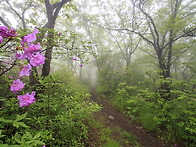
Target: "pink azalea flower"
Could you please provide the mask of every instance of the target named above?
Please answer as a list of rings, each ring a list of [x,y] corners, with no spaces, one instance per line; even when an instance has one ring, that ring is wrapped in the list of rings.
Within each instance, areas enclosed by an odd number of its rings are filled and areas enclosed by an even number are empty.
[[[83,67],[83,64],[79,64],[80,67]]]
[[[2,36],[4,38],[8,38],[13,36],[17,36],[18,35],[14,33],[16,33],[14,29],[12,28],[11,27],[11,31],[5,26],[0,26],[0,36]]]
[[[35,98],[34,95],[35,97],[35,92],[32,92],[31,96],[29,93],[27,93],[24,95],[19,95],[17,96],[19,101],[21,102],[19,102],[20,106],[20,107],[27,106],[31,105],[30,104],[35,102]]]
[[[73,60],[77,61],[77,58],[72,57],[72,61]]]
[[[32,42],[36,40],[36,34],[40,32],[38,30],[35,26],[35,28],[34,32],[27,35],[23,37],[22,38],[21,44],[24,48],[25,43],[30,44],[28,43]]]
[[[0,36],[0,43],[3,43],[3,38],[4,37]]]
[[[20,71],[19,75],[22,76],[29,76],[31,71],[30,72],[31,68],[31,65],[29,63],[26,67],[24,64],[24,68]]]
[[[41,49],[41,47],[40,43],[37,43],[37,45],[31,44],[29,44],[28,48],[24,47],[24,51],[25,50],[23,54],[19,59],[22,60],[26,58],[28,58],[30,61],[33,55],[34,54],[41,51],[40,47]]]
[[[0,26],[0,36],[2,36],[4,38],[8,38],[9,30],[6,26]]]
[[[41,47],[40,43],[37,43],[37,45],[33,44],[29,44],[29,47],[28,48],[31,53],[41,52],[40,51],[42,50],[40,49]]]
[[[15,56],[18,60],[19,59],[21,58],[21,53],[20,55],[17,51],[16,53]]]
[[[44,58],[43,54],[36,53],[38,54],[34,55],[33,55],[30,61],[31,65],[35,67],[39,65],[41,65],[45,63],[45,56]]]
[[[21,91],[21,89],[23,89],[25,84],[25,82],[24,84],[21,80],[20,82],[20,79],[16,79],[18,80],[14,80],[12,86],[11,84],[10,90],[14,92],[12,93],[15,93],[16,95],[17,91]]]
[[[15,29],[11,28],[11,32],[10,33],[14,36],[18,35],[14,33],[16,33]]]

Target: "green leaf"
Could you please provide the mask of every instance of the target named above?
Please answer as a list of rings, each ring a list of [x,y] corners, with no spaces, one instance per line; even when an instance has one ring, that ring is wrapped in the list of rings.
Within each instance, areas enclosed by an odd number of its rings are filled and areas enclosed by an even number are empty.
[[[29,141],[24,142],[29,145],[35,141],[33,140]]]
[[[0,144],[0,147],[8,147],[8,145],[6,144]]]
[[[37,140],[35,140],[36,143],[40,145],[44,145],[45,143],[41,141]]]
[[[14,122],[13,125],[14,127],[18,128],[19,127],[19,123],[18,122]]]
[[[14,127],[19,128],[21,126],[25,128],[29,128],[30,127],[25,124],[26,123],[20,122],[14,122],[13,125]]]
[[[20,126],[21,126],[25,128],[29,128],[29,126],[28,126],[23,122],[18,122]]]
[[[25,128],[29,128],[29,126],[28,126],[23,122],[14,122],[13,125],[14,127],[19,128],[21,126]]]
[[[40,136],[41,135],[39,131],[33,138],[34,139],[38,139]]]
[[[20,136],[17,132],[14,136],[16,142],[20,144],[23,142],[20,140]]]
[[[24,142],[25,142],[25,141],[27,137],[27,135],[25,134],[21,137],[21,141]]]
[[[32,139],[32,135],[28,132],[26,132],[27,137],[31,139]]]
[[[0,120],[0,122],[9,123],[13,123],[13,120],[7,120],[1,117]]]
[[[0,132],[0,138],[4,137],[5,136],[7,135],[1,135],[2,131],[1,129]]]
[[[16,119],[15,120],[15,121],[19,121],[25,118],[27,114],[27,112],[21,115],[17,115]]]

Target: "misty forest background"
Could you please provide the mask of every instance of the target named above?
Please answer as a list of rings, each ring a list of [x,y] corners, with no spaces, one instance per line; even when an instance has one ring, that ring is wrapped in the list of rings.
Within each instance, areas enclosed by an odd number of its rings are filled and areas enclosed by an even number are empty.
[[[46,60],[44,65],[33,69],[29,78],[23,78],[26,83],[25,88],[28,92],[34,90],[36,93],[36,101],[28,107],[19,108],[17,97],[8,89],[13,80],[10,76],[15,77],[20,69],[19,65],[15,64],[11,57],[15,55],[18,44],[11,43],[1,46],[0,57],[0,80],[0,144],[18,146],[35,146],[39,145],[54,146],[85,146],[88,136],[88,131],[90,127],[95,127],[95,123],[92,113],[98,111],[102,108],[94,102],[90,101],[90,92],[92,89],[104,98],[109,98],[112,104],[134,121],[141,124],[147,130],[156,133],[166,144],[171,143],[180,143],[186,146],[196,146],[196,45],[196,0],[121,0],[117,1],[107,0],[30,0],[0,0],[0,17],[1,25],[14,28],[21,37],[33,31],[35,26],[40,30],[36,41],[41,43]],[[1,63],[9,59],[10,63],[6,65]],[[15,66],[5,73],[3,71],[10,68],[11,66]]]

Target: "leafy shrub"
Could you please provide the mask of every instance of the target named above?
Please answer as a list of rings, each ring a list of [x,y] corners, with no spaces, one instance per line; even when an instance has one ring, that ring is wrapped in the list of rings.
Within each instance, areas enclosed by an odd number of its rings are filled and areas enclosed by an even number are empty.
[[[95,103],[90,103],[89,101],[90,95],[87,91],[83,86],[79,84],[76,77],[67,72],[62,73],[55,73],[51,76],[49,76],[43,79],[42,78],[38,78],[39,84],[34,87],[30,87],[35,89],[36,93],[36,102],[29,107],[21,108],[18,107],[18,101],[16,97],[10,97],[14,95],[9,91],[6,97],[2,94],[6,102],[3,106],[6,108],[0,111],[1,118],[1,122],[0,128],[1,132],[1,144],[15,145],[30,146],[36,146],[39,144],[43,145],[44,144],[51,146],[82,146],[82,139],[87,137],[88,126],[84,123],[91,113],[100,109],[100,107]],[[23,114],[24,112],[28,113],[24,119],[18,123],[14,122],[18,114]],[[1,87],[3,90],[3,86],[0,86]],[[9,120],[8,122],[4,121]],[[6,119],[2,120],[4,118]]]
[[[175,143],[177,142],[181,142],[185,143],[190,146],[194,146],[196,143],[196,121],[195,117],[196,111],[196,103],[195,90],[190,83],[195,84],[194,80],[190,81],[188,89],[186,83],[182,81],[177,81],[173,80],[172,86],[173,88],[170,93],[171,97],[171,100],[165,100],[161,98],[159,91],[152,91],[153,89],[148,88],[142,89],[138,89],[142,86],[129,86],[125,83],[119,84],[119,87],[114,95],[113,101],[120,109],[125,111],[128,115],[130,117],[143,125],[147,130],[159,132],[166,141],[167,142],[171,142]]]

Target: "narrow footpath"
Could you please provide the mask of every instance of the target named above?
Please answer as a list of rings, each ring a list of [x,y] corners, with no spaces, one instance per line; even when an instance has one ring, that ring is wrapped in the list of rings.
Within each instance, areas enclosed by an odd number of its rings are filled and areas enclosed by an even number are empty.
[[[140,126],[130,119],[126,117],[125,116],[122,112],[119,111],[111,105],[109,104],[108,99],[104,98],[102,98],[99,96],[97,94],[95,90],[92,90],[91,95],[91,100],[96,102],[103,107],[100,112],[95,114],[95,118],[99,119],[101,117],[106,119],[107,120],[103,121],[105,126],[110,128],[111,130],[114,128],[119,127],[129,133],[133,134],[137,139],[138,144],[139,142],[139,147],[164,147],[166,146],[161,139],[160,139],[154,134],[148,132],[141,126]],[[114,138],[116,138],[118,142],[118,137],[120,134],[113,134]],[[135,146],[132,144],[127,144],[126,146],[129,147]],[[123,145],[123,147],[125,146],[126,145]],[[99,121],[98,119],[97,121]]]

